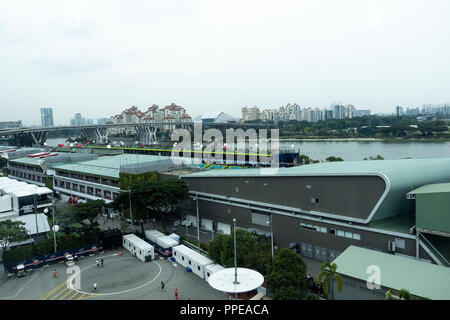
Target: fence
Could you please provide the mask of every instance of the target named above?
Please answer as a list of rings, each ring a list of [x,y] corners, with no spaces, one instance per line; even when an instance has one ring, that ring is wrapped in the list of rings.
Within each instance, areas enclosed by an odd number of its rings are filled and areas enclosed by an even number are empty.
[[[18,265],[23,264],[26,270],[39,268],[43,266],[51,264],[60,262],[65,260],[65,255],[69,254],[81,256],[84,256],[96,253],[103,249],[100,243],[86,246],[80,248],[62,251],[52,254],[43,256],[36,258],[32,258],[22,261],[8,262],[4,261],[4,266],[6,271],[10,273],[15,273]]]

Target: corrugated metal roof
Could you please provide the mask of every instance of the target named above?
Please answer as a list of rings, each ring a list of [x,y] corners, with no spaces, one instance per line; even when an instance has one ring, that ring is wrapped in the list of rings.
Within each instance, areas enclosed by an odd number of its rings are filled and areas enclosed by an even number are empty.
[[[316,164],[305,165],[288,168],[260,168],[241,170],[215,170],[199,172],[181,176],[181,178],[198,178],[221,177],[229,178],[236,177],[257,177],[261,178],[274,176],[278,177],[287,176],[293,177],[308,176],[376,176],[382,178],[386,185],[385,192],[368,218],[361,222],[366,223],[372,220],[377,220],[389,217],[394,215],[408,213],[412,211],[413,202],[406,199],[406,193],[425,184],[446,182],[450,181],[450,158],[432,158],[430,159],[375,160],[332,162],[327,162]]]
[[[429,263],[411,258],[385,253],[354,246],[350,246],[332,262],[337,264],[337,273],[361,280],[366,282],[371,274],[367,272],[369,266],[378,266],[381,272],[380,276],[381,286],[397,290],[404,289],[408,290],[411,294],[420,297],[438,300],[450,300],[450,268]]]
[[[288,168],[257,168],[244,170],[216,171],[208,171],[187,175],[184,177],[201,177],[224,176],[228,177],[239,176],[270,176],[277,175],[281,176],[304,175],[318,174],[322,175],[331,174],[357,174],[380,173],[384,173],[388,175],[403,170],[420,167],[432,170],[434,166],[444,166],[450,170],[450,158],[433,158],[429,159],[410,159],[388,160],[372,160],[356,161],[326,162],[299,166]],[[414,175],[427,175],[419,171]]]
[[[42,214],[28,214],[13,218],[11,218],[11,220],[16,221],[21,221],[25,223],[25,224],[24,228],[28,230],[30,234],[36,234],[37,232],[41,233],[50,231],[50,228],[47,217],[45,214],[41,213]],[[36,220],[37,222],[38,231],[36,228]]]
[[[416,194],[435,193],[450,193],[450,183],[441,183],[437,184],[430,184],[422,186],[416,189],[409,192],[408,194]]]
[[[113,156],[103,156],[93,160],[81,161],[69,163],[57,163],[52,165],[53,170],[65,170],[87,174],[98,175],[113,178],[119,178],[120,168],[121,165],[126,165],[142,163],[152,161],[158,161],[170,157],[152,155],[124,154]]]

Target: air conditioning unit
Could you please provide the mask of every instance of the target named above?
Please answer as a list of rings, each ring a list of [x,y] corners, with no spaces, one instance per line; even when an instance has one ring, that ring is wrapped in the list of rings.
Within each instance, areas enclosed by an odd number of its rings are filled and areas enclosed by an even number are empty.
[[[396,246],[395,241],[388,241],[388,251],[391,252],[395,252],[396,250]]]

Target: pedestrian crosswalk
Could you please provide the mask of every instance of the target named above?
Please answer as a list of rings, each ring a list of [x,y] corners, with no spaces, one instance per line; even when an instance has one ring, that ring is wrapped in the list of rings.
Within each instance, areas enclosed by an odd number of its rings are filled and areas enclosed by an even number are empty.
[[[83,300],[95,297],[96,295],[95,294],[91,294],[80,292],[70,288],[68,285],[68,280],[61,282],[57,287],[56,287],[38,299],[41,300]]]

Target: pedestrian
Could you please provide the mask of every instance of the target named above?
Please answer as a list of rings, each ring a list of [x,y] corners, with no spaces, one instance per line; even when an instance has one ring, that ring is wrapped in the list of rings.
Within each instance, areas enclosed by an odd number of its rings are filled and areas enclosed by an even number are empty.
[[[174,293],[175,295],[175,300],[178,300],[178,295],[179,293],[177,289],[176,288]]]
[[[103,267],[104,261],[102,257],[101,260],[101,267]]]
[[[96,263],[97,267],[100,267],[100,264],[99,259],[96,259]]]
[[[95,283],[94,282],[93,287],[93,288],[95,292],[97,288],[97,284]]]
[[[161,290],[163,290],[165,286],[165,284],[162,280],[161,282]]]
[[[57,273],[56,269],[54,269],[53,274],[53,278],[57,278]]]

